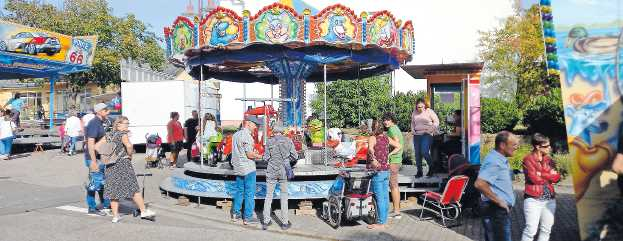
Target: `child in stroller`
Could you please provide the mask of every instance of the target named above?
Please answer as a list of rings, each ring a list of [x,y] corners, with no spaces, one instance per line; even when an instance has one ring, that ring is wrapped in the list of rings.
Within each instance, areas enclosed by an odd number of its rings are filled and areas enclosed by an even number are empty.
[[[145,139],[146,137],[146,158],[145,156],[146,163],[145,168],[162,168],[165,166],[166,158],[164,150],[162,147],[162,138],[157,134],[146,134]]]

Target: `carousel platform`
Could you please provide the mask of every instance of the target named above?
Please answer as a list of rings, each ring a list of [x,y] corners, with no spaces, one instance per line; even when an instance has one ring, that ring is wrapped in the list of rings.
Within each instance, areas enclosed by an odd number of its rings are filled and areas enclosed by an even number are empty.
[[[183,169],[173,170],[172,175],[161,182],[160,189],[168,195],[172,193],[182,195],[205,198],[231,198],[235,189],[235,175],[227,163],[219,163],[217,167],[203,166],[198,163],[190,162],[185,164]],[[288,191],[289,199],[302,200],[322,199],[326,198],[331,187],[340,170],[347,168],[336,168],[331,165],[326,166],[321,164],[299,164],[294,167],[295,179],[288,181]],[[445,175],[439,175],[429,177],[415,178],[418,169],[412,165],[403,165],[400,171],[398,180],[401,193],[406,197],[410,193],[418,193],[438,189]],[[256,199],[264,199],[266,195],[265,169],[257,169]],[[280,189],[276,188],[273,198],[278,199],[280,195]],[[363,164],[354,168],[363,168]]]

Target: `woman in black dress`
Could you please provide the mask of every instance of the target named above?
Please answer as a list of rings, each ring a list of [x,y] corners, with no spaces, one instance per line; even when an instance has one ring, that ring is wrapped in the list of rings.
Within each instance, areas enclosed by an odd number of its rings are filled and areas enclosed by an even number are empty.
[[[155,212],[145,208],[144,201],[140,191],[138,183],[131,161],[133,151],[133,147],[129,140],[128,133],[129,119],[124,116],[119,116],[113,124],[113,130],[105,135],[103,143],[108,142],[113,143],[113,156],[117,157],[114,163],[106,165],[105,174],[104,197],[111,200],[111,207],[113,215],[112,223],[117,223],[120,219],[118,212],[119,202],[120,199],[132,198],[141,212],[141,218],[154,218]]]

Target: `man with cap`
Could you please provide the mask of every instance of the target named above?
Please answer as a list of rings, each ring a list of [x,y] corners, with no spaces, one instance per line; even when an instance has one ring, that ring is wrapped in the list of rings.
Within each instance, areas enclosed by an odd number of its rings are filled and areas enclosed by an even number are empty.
[[[256,181],[256,166],[255,161],[263,158],[254,148],[254,140],[251,134],[263,123],[256,116],[246,116],[242,128],[233,135],[232,140],[232,155],[231,162],[236,178],[235,189],[233,200],[232,221],[236,222],[241,216],[242,203],[244,198],[244,207],[243,225],[259,223],[257,219],[253,217],[255,197]]]
[[[264,154],[263,159],[268,162],[266,173],[266,195],[264,204],[262,228],[266,230],[272,223],[270,215],[271,213],[271,207],[273,196],[273,194],[277,181],[281,189],[280,195],[281,201],[281,228],[285,230],[289,229],[291,225],[288,219],[288,201],[287,182],[288,178],[286,172],[286,166],[290,167],[290,160],[297,160],[298,156],[292,140],[284,135],[287,130],[281,123],[275,123],[272,129],[273,136],[267,140],[267,147]]]
[[[96,183],[96,185],[88,185],[91,187],[87,189],[87,195],[86,199],[88,206],[88,213],[103,216],[109,215],[106,211],[110,210],[110,200],[104,199],[103,193],[104,165],[99,162],[99,155],[96,154],[95,147],[95,143],[101,139],[105,135],[106,129],[110,124],[108,120],[108,115],[110,112],[106,104],[102,103],[99,103],[94,106],[95,117],[89,121],[85,128],[85,136],[87,143],[85,151],[85,164],[89,169],[89,183]],[[97,210],[97,205],[95,199],[95,193],[98,192],[104,211]]]

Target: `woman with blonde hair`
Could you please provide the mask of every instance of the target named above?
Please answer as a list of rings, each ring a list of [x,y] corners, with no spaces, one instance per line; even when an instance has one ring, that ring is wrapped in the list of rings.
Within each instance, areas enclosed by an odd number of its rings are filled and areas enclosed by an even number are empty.
[[[113,215],[112,223],[117,223],[120,219],[118,211],[120,199],[132,198],[140,210],[141,214],[141,218],[149,219],[155,217],[155,212],[146,209],[142,195],[141,195],[137,179],[131,162],[133,151],[133,145],[129,142],[128,130],[129,122],[128,118],[124,116],[120,116],[114,121],[112,131],[106,134],[96,145],[96,150],[100,146],[106,143],[113,143],[113,156],[117,159],[111,160],[111,164],[106,165],[105,172],[104,197],[111,200],[111,207]]]

